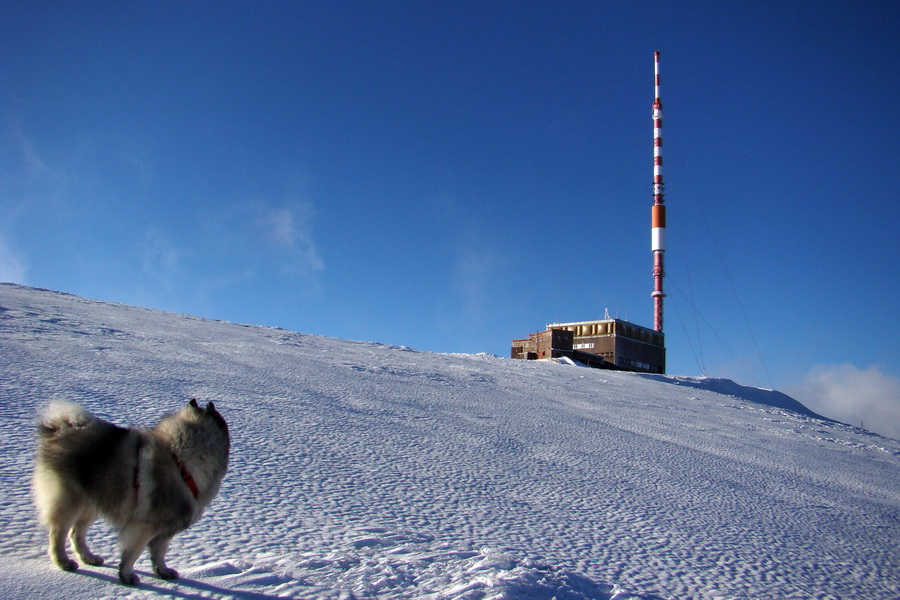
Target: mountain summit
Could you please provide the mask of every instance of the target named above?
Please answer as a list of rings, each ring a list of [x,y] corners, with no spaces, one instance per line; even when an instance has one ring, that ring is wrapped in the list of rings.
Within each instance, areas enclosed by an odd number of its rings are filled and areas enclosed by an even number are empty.
[[[191,398],[214,402],[229,423],[233,441],[230,468],[220,493],[198,525],[174,539],[169,556],[183,577],[168,583],[152,577],[146,555],[135,565],[144,582],[133,593],[140,598],[443,598],[666,599],[896,598],[900,592],[900,442],[819,417],[783,394],[741,386],[727,380],[658,376],[595,370],[550,362],[518,361],[483,355],[447,355],[198,318],[97,301],[4,283],[0,292],[0,598],[58,597],[85,600],[126,592],[115,583],[115,537],[100,524],[92,530],[92,546],[109,564],[64,574],[51,565],[29,494],[36,414],[51,399],[70,400],[117,424],[150,424]]]

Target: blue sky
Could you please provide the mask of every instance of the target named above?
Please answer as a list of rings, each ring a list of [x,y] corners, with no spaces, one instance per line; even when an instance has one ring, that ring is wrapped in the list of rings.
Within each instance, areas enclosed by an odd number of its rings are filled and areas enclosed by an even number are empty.
[[[839,371],[875,385],[876,402],[900,405],[896,205],[900,5],[895,2],[221,2],[34,2],[0,3],[0,279],[92,297],[216,318],[437,351],[509,353],[509,342],[554,321],[600,319],[605,311],[652,326],[650,222],[652,159],[653,50],[661,50],[664,151],[668,229],[666,326],[670,374],[712,375],[803,394]]]

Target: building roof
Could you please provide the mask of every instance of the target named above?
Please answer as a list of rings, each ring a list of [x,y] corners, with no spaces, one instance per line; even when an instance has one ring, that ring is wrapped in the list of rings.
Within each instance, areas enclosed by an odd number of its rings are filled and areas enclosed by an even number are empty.
[[[648,331],[655,332],[652,328],[645,327],[619,318],[605,318],[607,319],[602,319],[583,321],[556,323],[551,323],[546,325],[547,329],[584,325],[588,325],[606,323],[622,323]]]

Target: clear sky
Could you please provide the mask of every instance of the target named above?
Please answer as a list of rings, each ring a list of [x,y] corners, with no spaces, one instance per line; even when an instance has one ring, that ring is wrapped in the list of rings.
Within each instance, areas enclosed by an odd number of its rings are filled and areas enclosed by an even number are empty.
[[[897,200],[900,2],[695,2],[287,1],[23,2],[4,0],[0,8],[0,279],[176,312],[435,351],[509,353],[509,342],[556,321],[595,319],[609,313],[651,327],[651,255],[653,50],[661,50],[664,152],[668,228],[666,330],[670,374],[720,376],[802,395],[812,389],[845,405],[900,403]]]

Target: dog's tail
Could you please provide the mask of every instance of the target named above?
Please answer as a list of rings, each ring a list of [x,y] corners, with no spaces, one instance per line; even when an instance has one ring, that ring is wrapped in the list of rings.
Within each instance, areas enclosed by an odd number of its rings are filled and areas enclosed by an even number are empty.
[[[47,438],[52,437],[72,429],[80,429],[86,427],[97,419],[94,415],[82,407],[72,402],[61,400],[53,400],[45,409],[41,415],[38,425],[38,432],[41,437]]]

